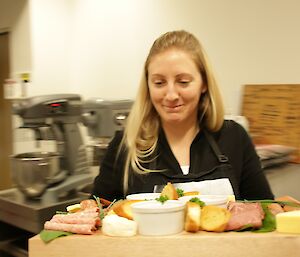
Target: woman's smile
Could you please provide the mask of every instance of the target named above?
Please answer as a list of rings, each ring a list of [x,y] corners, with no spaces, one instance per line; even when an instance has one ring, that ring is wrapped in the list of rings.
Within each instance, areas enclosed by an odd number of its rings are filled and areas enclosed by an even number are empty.
[[[183,107],[183,104],[178,104],[180,105],[163,105],[163,108],[168,112],[176,112],[176,113],[181,111]]]

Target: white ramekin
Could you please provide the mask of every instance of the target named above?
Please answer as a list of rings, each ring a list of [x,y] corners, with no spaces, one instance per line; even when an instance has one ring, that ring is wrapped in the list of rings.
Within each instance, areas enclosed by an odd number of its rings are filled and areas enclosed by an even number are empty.
[[[134,221],[136,221],[138,225],[138,231],[140,235],[154,236],[163,235],[169,235],[178,233],[184,230],[184,214],[185,204],[186,203],[174,200],[169,200],[163,203],[155,200],[151,201],[147,201],[135,203],[131,205],[133,214]]]

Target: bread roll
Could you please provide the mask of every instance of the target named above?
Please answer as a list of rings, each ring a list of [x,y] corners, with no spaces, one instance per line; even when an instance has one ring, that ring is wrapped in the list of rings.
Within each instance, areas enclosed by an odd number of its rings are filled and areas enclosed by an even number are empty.
[[[112,209],[118,216],[126,218],[130,220],[133,220],[133,216],[131,206],[131,204],[142,201],[143,200],[121,200],[117,202],[112,206]]]
[[[223,232],[224,231],[231,216],[231,213],[226,209],[221,207],[210,205],[212,206],[204,206],[201,211],[201,218],[200,223],[201,229],[205,230],[206,231],[219,232]]]
[[[169,200],[177,200],[178,198],[178,194],[175,187],[170,182],[169,181],[166,186],[163,189],[161,193],[161,196],[167,196]]]
[[[196,232],[198,231],[200,227],[201,209],[200,205],[196,203],[192,202],[187,202],[186,205],[186,210],[185,227],[185,231],[190,232]]]

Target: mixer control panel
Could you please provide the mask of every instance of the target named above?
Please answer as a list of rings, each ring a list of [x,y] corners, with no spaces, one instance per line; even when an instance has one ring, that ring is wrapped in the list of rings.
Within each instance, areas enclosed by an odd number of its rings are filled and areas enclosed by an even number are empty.
[[[47,108],[49,112],[49,114],[63,114],[67,113],[68,107],[68,102],[66,101],[57,101],[53,102],[47,103]]]

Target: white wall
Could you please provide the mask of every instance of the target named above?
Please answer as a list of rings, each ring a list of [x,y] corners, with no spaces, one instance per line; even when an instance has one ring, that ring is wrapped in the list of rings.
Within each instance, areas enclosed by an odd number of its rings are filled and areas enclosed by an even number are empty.
[[[72,43],[70,40],[73,27],[72,22],[73,4],[77,1],[69,0],[30,0],[31,21],[32,41],[32,47],[33,51],[32,60],[33,65],[32,74],[32,85],[29,89],[29,94],[34,95],[73,92],[73,89],[70,80],[70,75],[72,72],[70,69],[70,60],[71,58],[70,51],[72,47]]]
[[[31,38],[29,10],[28,5],[26,0],[0,0],[0,32],[9,32],[10,50],[10,69],[13,77],[15,77],[22,72],[32,70],[31,63]]]
[[[300,16],[297,12],[300,8],[300,0],[228,0],[224,1],[216,0],[109,0],[27,0],[30,32],[24,33],[26,29],[14,31],[16,39],[13,43],[13,72],[17,73],[27,69],[32,72],[33,82],[29,91],[30,95],[70,92],[82,94],[86,98],[97,96],[105,98],[133,98],[136,92],[144,60],[154,39],[166,31],[176,29],[185,29],[197,35],[204,45],[207,51],[217,75],[221,90],[224,96],[227,111],[238,114],[241,96],[241,86],[250,83],[300,83],[300,68]],[[24,41],[31,45],[31,55],[20,58],[20,54]]]

